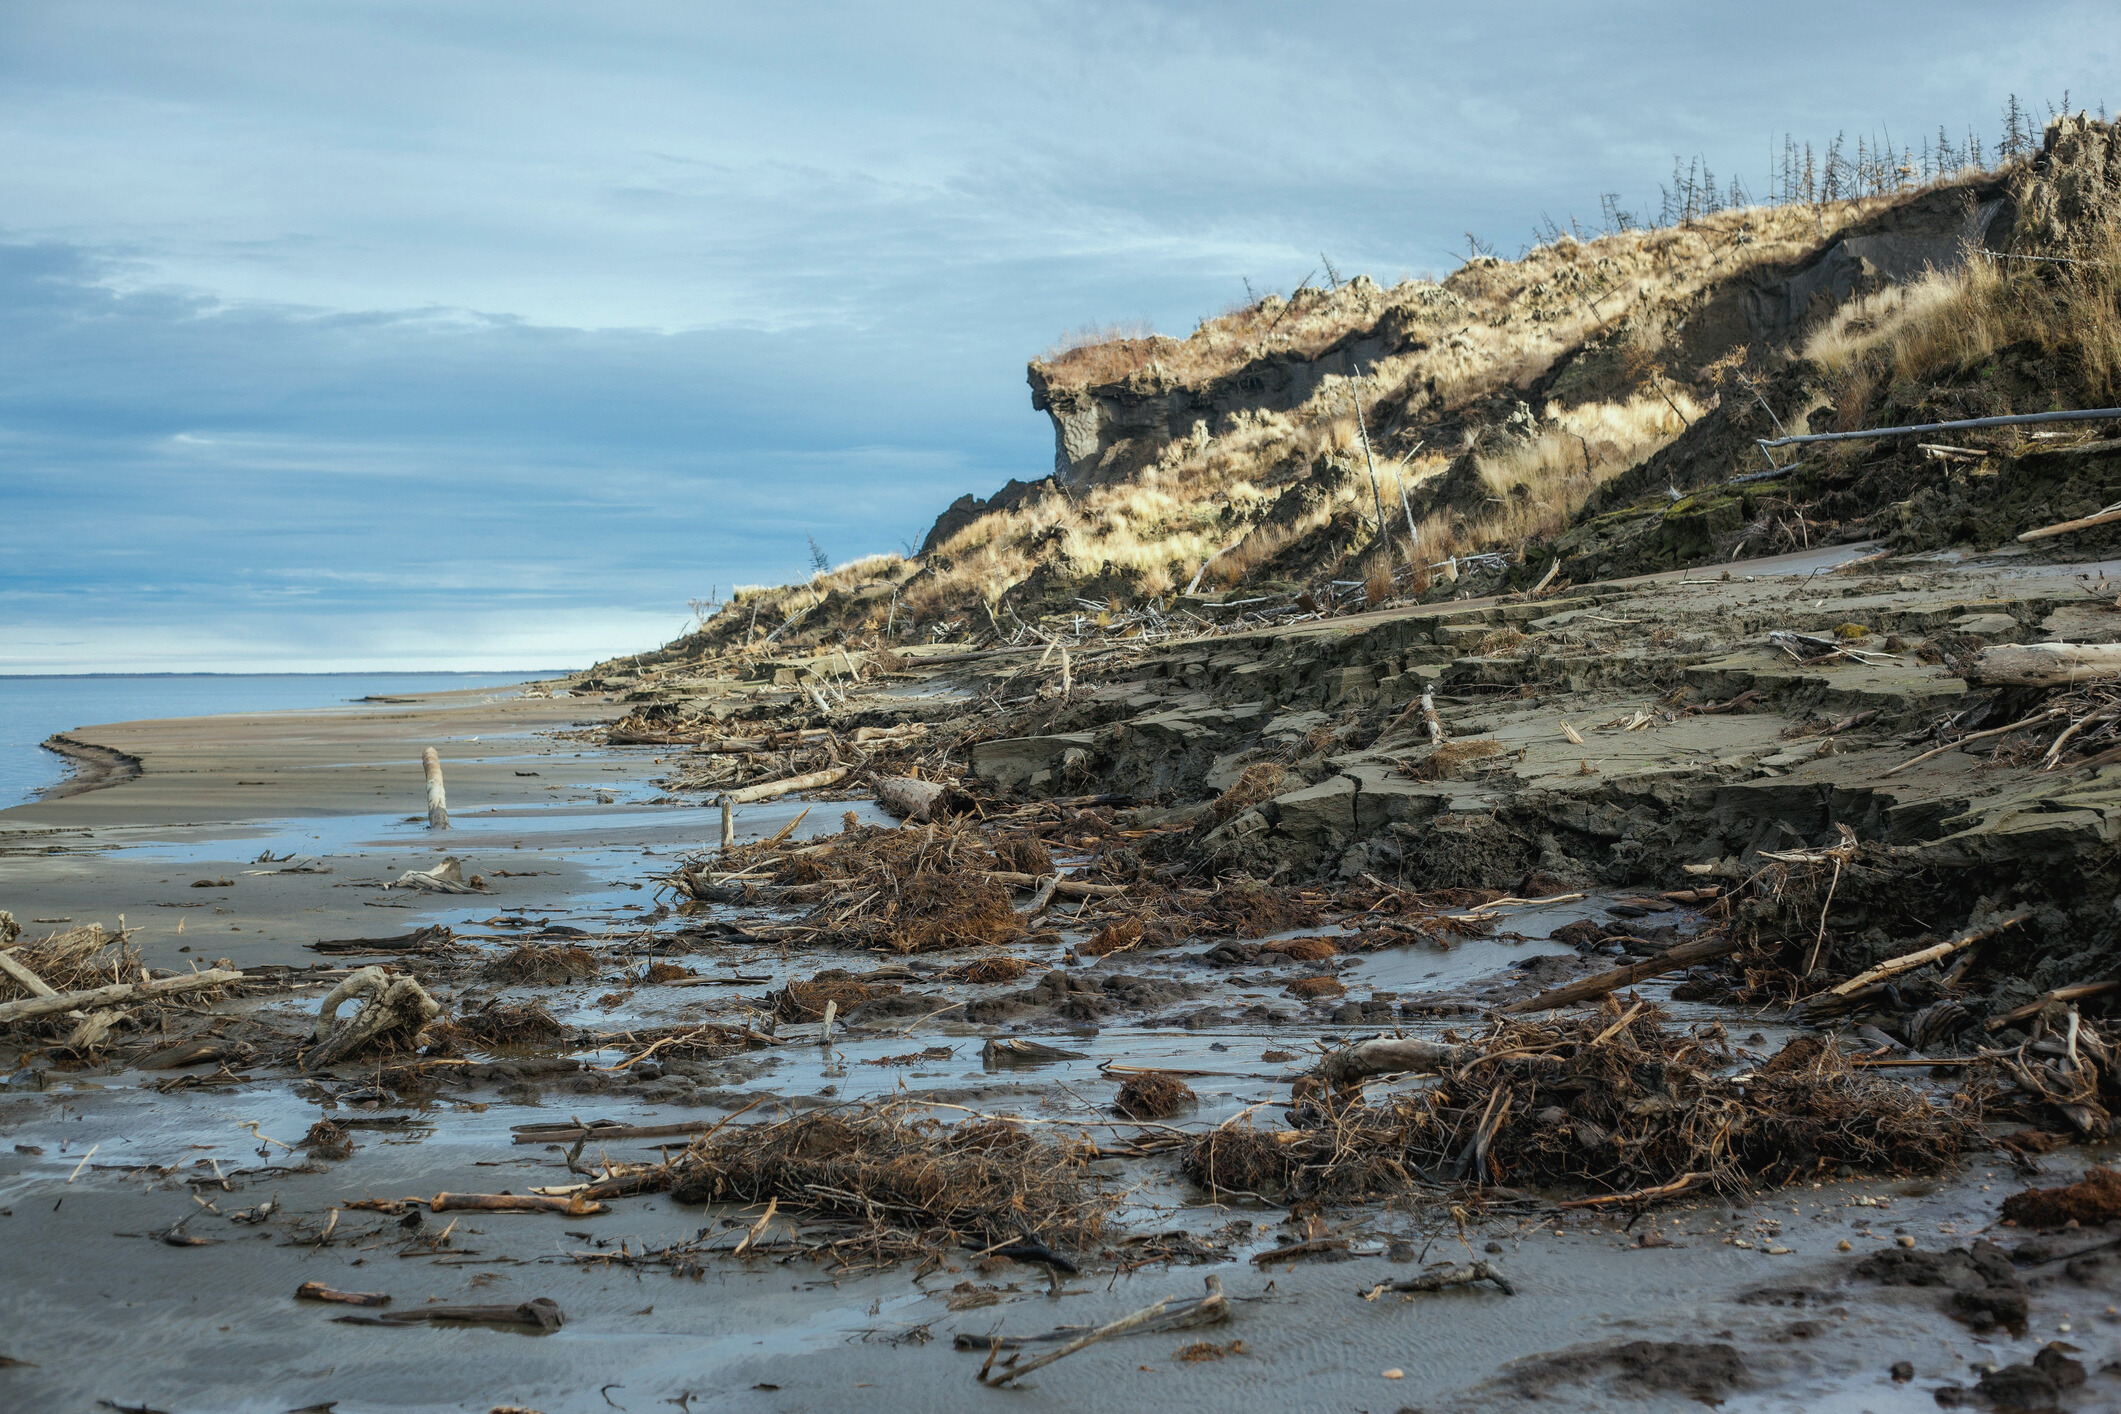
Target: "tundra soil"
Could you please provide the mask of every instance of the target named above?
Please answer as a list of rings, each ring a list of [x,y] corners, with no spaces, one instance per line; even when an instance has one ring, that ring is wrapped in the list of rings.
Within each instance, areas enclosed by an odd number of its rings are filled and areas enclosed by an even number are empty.
[[[1319,1055],[1371,1034],[1478,1033],[1496,1008],[1712,927],[1707,905],[1772,853],[1831,847],[1837,823],[2000,897],[2012,877],[2113,840],[2121,766],[2057,775],[1956,750],[1889,778],[1911,729],[1964,705],[1969,685],[1919,649],[1964,638],[2121,640],[2102,566],[1850,560],[1848,549],[1702,583],[1700,571],[1523,599],[1347,615],[1260,633],[1081,655],[1065,700],[1035,655],[906,665],[889,680],[799,666],[746,679],[607,681],[565,698],[465,694],[349,712],[119,724],[69,734],[123,764],[104,786],[0,813],[0,899],[32,938],[122,915],[148,968],[229,961],[249,974],[232,996],[146,1010],[99,1048],[13,1033],[0,1118],[0,1404],[34,1410],[822,1410],[920,1407],[1454,1409],[1933,1409],[1982,1381],[2059,1343],[2090,1375],[2032,1388],[2024,1407],[2111,1408],[2121,1396],[2115,1262],[2097,1225],[2045,1238],[1997,1224],[2002,1197],[2071,1180],[2107,1151],[2080,1145],[2034,1157],[1987,1149],[1938,1174],[1845,1171],[1612,1208],[1560,1206],[1584,1193],[1435,1182],[1384,1200],[1303,1205],[1195,1187],[1158,1138],[1281,1113]],[[735,736],[769,726],[884,730],[978,712],[1033,728],[972,743],[964,779],[989,815],[1083,812],[1134,842],[1182,836],[1194,858],[1286,885],[1382,879],[1523,897],[1357,948],[1359,918],[1217,938],[1157,937],[1098,957],[1087,943],[1121,906],[1066,896],[1008,950],[1033,969],[1003,982],[966,974],[962,949],[886,959],[796,923],[806,885],[716,882],[718,758],[681,744],[599,745],[647,705]],[[821,1257],[811,1211],[645,1192],[585,1214],[437,1211],[434,1194],[522,1194],[673,1157],[693,1133],[523,1143],[528,1125],[738,1126],[890,1099],[1098,1146],[1087,1174],[1116,1204],[1112,1229],[1061,1278],[970,1241],[898,1261]],[[378,961],[421,980],[451,1018],[534,1001],[560,1023],[562,1040],[431,1051],[418,1086],[388,1056],[309,1074],[274,1058],[309,1032],[320,995],[352,967]],[[999,1392],[976,1382],[992,1337],[1029,1337],[1200,1294],[1214,1277],[1232,1302],[1227,1324],[1104,1341]],[[1723,1027],[1739,1071],[1775,1055],[1804,1019],[1676,971],[1626,989],[1680,1027]],[[1260,799],[1204,809],[1257,762],[1363,710],[1399,713],[1431,687],[1449,740],[1492,744],[1457,758],[1389,733],[1330,740]],[[737,807],[738,858],[792,824],[775,857],[894,824],[851,778],[837,801],[788,798]],[[305,1282],[391,1297],[382,1311],[551,1299],[563,1326],[342,1324],[367,1309],[296,1299]],[[2024,1293],[2024,1320],[1975,1325],[1952,1315],[1967,1259],[1939,1256],[1911,1277],[1879,1253],[1946,1254],[1988,1238]],[[1151,1122],[1115,1115],[1121,1067],[1184,1077],[1194,1103]],[[835,966],[872,980],[836,1026],[786,1008],[797,984]],[[635,1038],[736,1024],[763,1039],[701,1060],[646,1055]],[[1489,1261],[1511,1284],[1365,1296],[1447,1259]],[[1765,638],[1772,629],[1828,636],[1863,626],[1875,654],[1804,664]],[[587,975],[545,984],[495,970],[504,957],[586,952]],[[454,828],[426,830],[418,754],[441,750]],[[2010,1002],[2075,979],[2059,942],[2034,975],[1985,984]],[[476,894],[383,887],[450,855]],[[229,1041],[209,1063],[142,1069],[179,1036]],[[1274,944],[1323,935],[1349,944],[1308,962]],[[297,1146],[330,1119],[352,1147]],[[1946,1083],[1920,1064],[1892,1074],[1918,1088]],[[1323,1236],[1318,1253],[1273,1256],[1281,1242]],[[1061,830],[1053,863],[1088,874]]]

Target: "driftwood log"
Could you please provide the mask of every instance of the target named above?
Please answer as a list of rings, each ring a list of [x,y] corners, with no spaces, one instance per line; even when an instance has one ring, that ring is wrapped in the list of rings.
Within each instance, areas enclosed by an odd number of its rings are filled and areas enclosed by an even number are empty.
[[[305,1070],[324,1067],[390,1040],[415,1041],[420,1033],[440,1012],[440,1007],[411,976],[391,976],[380,967],[370,966],[358,969],[340,981],[322,1001],[313,1031],[318,1044],[301,1060]],[[338,1006],[357,995],[366,999],[362,1009],[348,1024],[333,1030]]]
[[[2024,921],[2031,916],[2031,908],[2021,908],[1992,923],[1966,930],[1949,940],[1889,959],[1830,989],[1829,995],[1844,996],[1903,972],[1922,967],[1983,941]]]
[[[2009,644],[1992,646],[1977,654],[1968,676],[1971,682],[1987,685],[2061,686],[2121,677],[2121,644],[2079,644],[2049,642],[2023,645]]]
[[[243,973],[232,969],[214,969],[136,983],[122,983],[98,988],[56,993],[0,1004],[0,1026],[109,1003],[138,1001],[242,981]]]
[[[423,749],[422,758],[427,800],[429,828],[445,830],[450,829],[442,769],[437,750],[431,746]]]
[[[1738,943],[1728,935],[1717,933],[1678,945],[1657,957],[1595,975],[1538,994],[1502,1008],[1505,1015],[1552,1009],[1599,997],[1641,980],[1682,969],[1695,963],[1725,956],[1737,949]]]
[[[725,793],[731,804],[745,804],[771,799],[805,790],[827,787],[838,783],[852,773],[852,767],[840,766],[748,786]]]

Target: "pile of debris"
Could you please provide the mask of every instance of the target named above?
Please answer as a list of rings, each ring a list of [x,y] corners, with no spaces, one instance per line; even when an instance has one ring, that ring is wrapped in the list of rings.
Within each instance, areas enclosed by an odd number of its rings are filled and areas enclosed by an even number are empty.
[[[1099,1241],[1118,1199],[1096,1192],[1086,1170],[1094,1150],[1036,1139],[1012,1123],[990,1119],[946,1125],[911,1103],[888,1103],[806,1113],[772,1124],[721,1128],[695,1141],[670,1167],[670,1191],[679,1202],[777,1203],[863,1224],[882,1250],[909,1256],[973,1239],[980,1248],[1024,1240],[1079,1251]]]
[[[1183,1157],[1186,1175],[1212,1191],[1339,1199],[1384,1196],[1430,1185],[1557,1186],[1608,1194],[1663,1195],[1697,1186],[1735,1190],[1753,1181],[1788,1182],[1849,1166],[1876,1172],[1934,1172],[1982,1144],[1982,1091],[1966,1086],[1941,1105],[1923,1091],[1864,1071],[1833,1048],[1821,1048],[1808,1066],[1741,1069],[1718,1027],[1670,1030],[1661,1011],[1640,1000],[1624,1010],[1609,996],[1596,1015],[1502,1022],[1478,1042],[1376,1039],[1337,1052],[1299,1086],[1289,1130],[1269,1134],[1233,1121],[1191,1142]],[[1360,1095],[1364,1078],[1403,1073],[1433,1073],[1434,1083],[1372,1103]]]

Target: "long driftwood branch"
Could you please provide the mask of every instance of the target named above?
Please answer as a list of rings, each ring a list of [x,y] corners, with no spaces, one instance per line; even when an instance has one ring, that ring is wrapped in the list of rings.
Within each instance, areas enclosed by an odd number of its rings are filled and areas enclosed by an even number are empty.
[[[1657,957],[1602,973],[1546,991],[1502,1008],[1505,1015],[1551,1009],[1602,996],[1635,982],[1685,968],[1696,962],[1722,957],[1737,950],[1738,943],[1726,934],[1713,934],[1675,947]]]
[[[726,797],[734,804],[752,803],[810,789],[822,788],[836,784],[852,773],[853,768],[841,766],[754,785],[727,792]]]
[[[242,972],[228,969],[216,969],[138,983],[123,983],[97,988],[66,992],[0,1004],[0,1025],[68,1012],[77,1009],[124,1001],[139,1000],[224,985],[242,980]]]
[[[2022,908],[1987,925],[1966,930],[1952,939],[1887,960],[1830,989],[1828,995],[1845,996],[1872,984],[1931,963],[1985,940],[2022,922],[2031,916],[2031,908]]]
[[[1967,677],[1976,684],[2058,686],[2121,677],[2121,644],[2080,644],[2049,642],[2023,645],[2008,644],[1992,646],[1978,653]]]

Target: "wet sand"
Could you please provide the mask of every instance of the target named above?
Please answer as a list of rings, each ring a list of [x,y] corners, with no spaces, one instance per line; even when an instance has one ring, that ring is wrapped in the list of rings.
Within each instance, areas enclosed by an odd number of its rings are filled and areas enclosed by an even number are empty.
[[[708,1260],[696,1276],[605,1262],[709,1228],[737,1237],[757,1214],[641,1197],[594,1218],[466,1213],[446,1250],[423,1250],[399,1219],[342,1208],[349,1199],[524,1189],[568,1180],[563,1153],[510,1142],[510,1125],[577,1115],[645,1124],[724,1117],[751,1095],[825,1104],[909,1092],[1080,1131],[1110,1125],[1104,1059],[1199,1068],[1197,1127],[1287,1096],[1287,1071],[1263,1052],[1347,1033],[1329,1022],[1194,1032],[1123,1023],[1062,1037],[1088,1058],[1029,1073],[985,1068],[979,1027],[941,1018],[907,1035],[856,1035],[739,1058],[715,1086],[664,1081],[580,1095],[503,1086],[417,1106],[348,1100],[289,1076],[155,1095],[137,1070],[49,1072],[0,1094],[0,1355],[0,1405],[91,1410],[98,1400],[166,1410],[536,1410],[986,1408],[1000,1401],[1052,1409],[1520,1409],[1529,1396],[1512,1363],[1635,1339],[1734,1346],[1747,1375],[1718,1394],[1726,1409],[1926,1410],[1939,1382],[1972,1383],[1969,1366],[2027,1360],[2068,1321],[2090,1367],[2121,1351],[2103,1288],[2040,1291],[2026,1335],[1972,1334],[1946,1317],[1934,1289],[1882,1289],[1850,1278],[1856,1259],[1912,1235],[1926,1248],[1963,1245],[2017,1181],[1993,1162],[1944,1181],[1851,1181],[1764,1192],[1757,1203],[1675,1202],[1633,1223],[1527,1201],[1460,1223],[1449,1209],[1376,1207],[1347,1213],[1358,1256],[1338,1262],[1255,1265],[1285,1214],[1269,1205],[1203,1206],[1167,1166],[1113,1165],[1130,1233],[1187,1230],[1225,1243],[1227,1260],[1091,1269],[1052,1298],[1038,1269],[1012,1264],[839,1274],[774,1256]],[[541,734],[621,713],[620,703],[469,696],[400,708],[98,728],[78,735],[140,759],[139,778],[0,814],[0,901],[22,918],[141,923],[147,961],[314,964],[307,942],[529,912],[621,940],[655,911],[643,879],[711,835],[710,809],[655,803],[656,749],[599,750]],[[950,1337],[1098,1323],[1163,1296],[1194,1296],[1218,1275],[1237,1310],[1221,1328],[1113,1342],[1063,1361],[1011,1394],[983,1389]],[[553,1298],[568,1322],[549,1336],[484,1327],[381,1329],[333,1323],[343,1309],[293,1300],[300,1282],[391,1293],[393,1307]],[[1410,994],[1500,976],[1583,908],[1553,907],[1515,917],[1509,938],[1362,958],[1363,982]],[[1534,1380],[1551,1408],[1696,1409],[1700,1399],[1587,1361],[1580,1373]],[[1518,1287],[1363,1301],[1359,1292],[1448,1255],[1488,1255]],[[376,885],[447,850],[494,878],[493,897],[402,899]],[[442,749],[456,826],[443,844],[418,824],[420,746]],[[303,1172],[284,1147],[324,1114],[355,1126],[352,1158]],[[776,981],[831,961],[755,949],[686,962]],[[635,987],[620,1012],[654,1021],[685,1016],[710,989]],[[602,1018],[610,976],[538,992],[571,1024]],[[265,850],[319,855],[332,874],[245,874]],[[742,835],[769,833],[806,807],[789,800],[743,810]],[[1220,1359],[1179,1361],[1176,1352],[1199,1338],[1245,1345]],[[169,1246],[155,1237],[185,1216],[210,1246]],[[284,1212],[253,1229],[224,1216],[271,1198]],[[863,1064],[931,1045],[952,1053],[911,1067]],[[2100,1156],[2089,1149],[2048,1162],[2047,1183]],[[613,1141],[612,1158],[653,1158],[652,1141]],[[1106,959],[1154,979],[1181,975],[1158,962]],[[838,804],[817,810],[803,834],[838,828]],[[1714,1019],[1712,1009],[1668,1002],[1679,1021]],[[315,1237],[336,1207],[340,1223],[328,1246]],[[1895,1360],[1914,1362],[1914,1382],[1891,1380]]]

